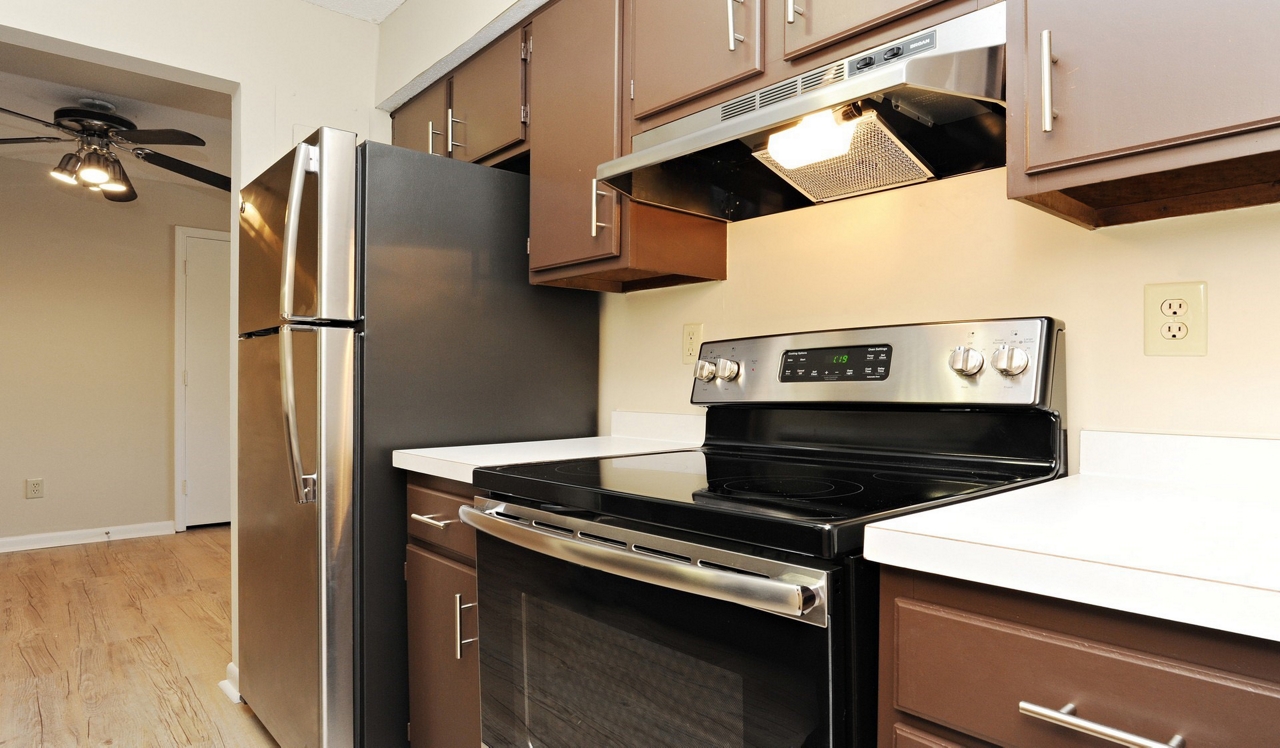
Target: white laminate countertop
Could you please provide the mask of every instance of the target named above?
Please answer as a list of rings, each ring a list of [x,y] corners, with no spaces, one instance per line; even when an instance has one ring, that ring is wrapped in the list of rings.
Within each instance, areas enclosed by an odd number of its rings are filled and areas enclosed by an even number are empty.
[[[1280,440],[1081,432],[1081,474],[997,495],[873,524],[867,527],[864,554],[879,563],[1272,640],[1280,642],[1280,476]]]
[[[482,467],[561,460],[624,456],[700,447],[703,443],[704,417],[699,415],[640,413],[616,411],[611,416],[611,435],[570,439],[400,450],[393,452],[393,466],[418,473],[471,483],[473,470]]]

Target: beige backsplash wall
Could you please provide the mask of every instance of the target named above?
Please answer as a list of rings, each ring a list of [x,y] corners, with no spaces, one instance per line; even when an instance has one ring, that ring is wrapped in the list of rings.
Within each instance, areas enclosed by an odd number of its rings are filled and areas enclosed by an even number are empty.
[[[729,225],[728,281],[606,297],[602,310],[601,418],[617,410],[700,413],[689,402],[693,366],[681,363],[680,336],[683,323],[703,322],[706,340],[831,328],[999,317],[1052,315],[1067,324],[1068,414],[1072,455],[1077,454],[1079,429],[1280,437],[1280,345],[1268,341],[1268,330],[1280,317],[1275,286],[1280,280],[1280,206],[1269,206],[1089,231],[1005,198],[1005,171],[995,170]],[[1143,356],[1143,284],[1185,280],[1208,281],[1209,356],[1197,358]]]

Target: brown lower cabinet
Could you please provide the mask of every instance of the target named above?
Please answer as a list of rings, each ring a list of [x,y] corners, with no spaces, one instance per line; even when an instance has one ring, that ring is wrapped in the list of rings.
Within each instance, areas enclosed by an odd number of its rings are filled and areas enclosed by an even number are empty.
[[[473,493],[467,484],[415,476],[409,484],[408,503],[410,542],[406,549],[405,575],[408,604],[408,646],[410,685],[410,743],[429,748],[474,748],[481,745],[480,678],[477,640],[478,620],[474,530],[457,520],[458,507],[470,504]]]
[[[1236,748],[1280,745],[1280,643],[1267,641],[887,567],[882,570],[878,744],[882,748],[972,748],[995,745],[1010,748],[1086,748],[1109,743],[1087,733],[1091,725],[1099,725],[1164,745],[1180,735],[1187,748]]]

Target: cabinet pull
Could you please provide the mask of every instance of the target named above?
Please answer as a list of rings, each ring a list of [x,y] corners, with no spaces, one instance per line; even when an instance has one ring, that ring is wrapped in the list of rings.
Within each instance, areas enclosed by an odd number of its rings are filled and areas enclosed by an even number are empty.
[[[454,123],[465,124],[463,120],[458,119],[454,117],[454,111],[451,106],[448,110],[447,136],[448,146],[448,153],[452,154],[455,146],[465,147],[464,143],[455,142],[454,137]]]
[[[410,517],[415,520],[441,530],[445,529],[447,525],[458,522],[460,520],[447,520],[441,521],[434,518],[440,515],[427,515],[411,514]]]
[[[1051,32],[1047,29],[1042,31],[1041,39],[1042,107],[1042,131],[1047,133],[1053,131],[1053,119],[1057,117],[1059,113],[1053,108],[1052,91],[1052,65],[1058,62],[1057,56],[1052,53]]]
[[[436,155],[433,149],[435,136],[445,134],[434,129],[434,121],[429,120],[428,126],[429,130],[428,151],[428,155]]]
[[[794,24],[796,20],[797,15],[801,16],[805,15],[803,9],[796,6],[796,0],[787,0],[787,18],[786,22],[789,24]]]
[[[728,47],[729,51],[736,51],[736,42],[745,42],[745,37],[737,33],[735,27],[735,14],[734,9],[735,3],[744,4],[746,0],[726,0],[728,17]]]
[[[605,197],[610,196],[608,192],[603,191],[598,189],[599,179],[593,179],[591,185],[592,191],[591,216],[591,236],[594,238],[599,235],[599,228],[608,228],[609,224],[598,221],[598,201],[600,197]]]
[[[478,641],[478,637],[466,639],[462,639],[461,628],[461,614],[463,609],[476,607],[477,603],[461,604],[461,594],[459,593],[454,595],[455,599],[455,658],[461,660],[462,646],[465,644],[473,643]]]
[[[1059,710],[1055,710],[1028,702],[1023,701],[1019,703],[1019,712],[1030,716],[1079,732],[1131,748],[1185,748],[1186,742],[1182,736],[1176,735],[1165,744],[1113,728],[1075,716],[1076,708],[1075,704],[1068,704]]]

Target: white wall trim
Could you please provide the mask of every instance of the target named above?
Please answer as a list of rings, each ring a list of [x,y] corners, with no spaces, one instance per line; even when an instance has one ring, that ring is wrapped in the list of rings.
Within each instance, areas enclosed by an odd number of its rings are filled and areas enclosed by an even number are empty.
[[[183,483],[186,479],[186,441],[185,432],[186,404],[184,375],[186,368],[185,328],[186,324],[186,239],[197,238],[231,242],[229,232],[174,226],[174,239],[175,272],[174,281],[174,390],[174,433],[173,477],[174,529],[179,532],[187,530],[187,512],[186,497],[183,491]],[[232,313],[236,314],[236,304],[232,303]],[[231,379],[235,380],[234,370]]]
[[[163,521],[131,525],[84,529],[6,537],[0,538],[0,552],[11,552],[134,538],[173,534],[175,532],[174,521]]]
[[[242,699],[239,690],[239,678],[237,665],[233,662],[227,665],[226,672],[227,678],[219,682],[218,686],[231,702],[236,704],[241,703]]]
[[[472,56],[507,32],[521,24],[550,0],[516,0],[509,8],[483,27],[473,36],[418,75],[378,105],[377,109],[392,112],[404,104]]]

